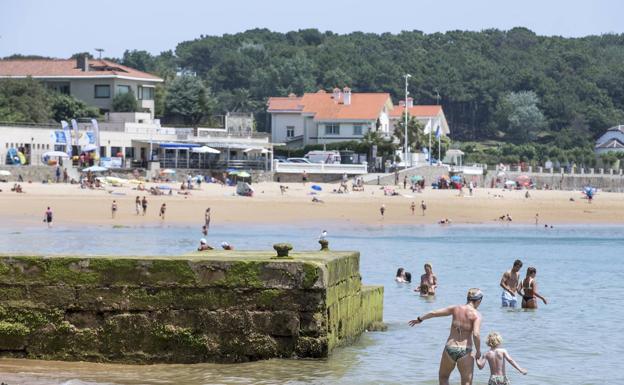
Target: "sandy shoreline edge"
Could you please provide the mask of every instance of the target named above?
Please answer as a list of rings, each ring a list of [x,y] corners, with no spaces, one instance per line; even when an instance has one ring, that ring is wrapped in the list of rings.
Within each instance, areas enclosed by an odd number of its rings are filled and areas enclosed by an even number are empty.
[[[599,193],[590,205],[578,191],[530,191],[531,198],[525,198],[525,191],[503,191],[499,189],[475,189],[473,196],[459,197],[457,190],[437,190],[427,189],[421,194],[398,188],[399,196],[385,196],[379,186],[366,186],[365,192],[351,192],[345,195],[328,192],[338,188],[337,184],[319,184],[324,190],[317,197],[325,203],[313,203],[310,186],[297,183],[284,184],[289,190],[282,196],[278,183],[265,182],[252,185],[256,192],[253,198],[234,196],[235,188],[203,183],[200,190],[192,190],[190,196],[179,195],[175,189],[173,195],[152,196],[143,191],[132,190],[133,185],[105,190],[82,190],[77,185],[35,183],[22,185],[26,193],[20,194],[9,191],[12,183],[0,183],[0,212],[4,219],[0,227],[16,229],[23,226],[43,226],[43,213],[47,206],[51,206],[55,214],[54,225],[66,227],[85,225],[120,226],[140,226],[185,225],[201,227],[204,221],[204,212],[207,207],[212,208],[212,224],[245,225],[279,224],[284,225],[361,225],[398,224],[431,225],[444,218],[450,218],[453,224],[476,225],[500,224],[497,218],[508,213],[513,219],[512,223],[535,224],[535,216],[539,213],[539,224],[602,224],[611,225],[624,224],[624,193]],[[134,201],[137,195],[148,198],[147,216],[136,215]],[[158,211],[163,202],[168,206],[164,222],[159,218]],[[114,199],[119,207],[115,220],[111,218],[111,204]],[[425,216],[420,209],[420,203],[423,199],[427,206]],[[383,219],[379,210],[382,204],[387,208]],[[412,202],[416,205],[415,214],[409,209]]]

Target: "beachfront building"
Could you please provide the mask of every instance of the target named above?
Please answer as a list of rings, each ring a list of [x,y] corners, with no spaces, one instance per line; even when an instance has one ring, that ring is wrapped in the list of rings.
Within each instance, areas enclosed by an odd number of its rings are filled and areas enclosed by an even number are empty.
[[[397,123],[403,119],[406,107],[410,117],[414,117],[423,124],[424,129],[424,133],[428,135],[431,129],[432,134],[435,134],[437,128],[439,125],[441,135],[446,136],[450,135],[450,129],[441,105],[414,105],[413,98],[409,97],[407,99],[407,106],[405,105],[405,101],[401,100],[398,105],[394,106],[390,113],[390,128],[391,132],[394,132]]]
[[[72,155],[77,155],[90,148],[98,152],[102,164],[111,168],[123,168],[148,167],[151,160],[162,168],[198,168],[216,170],[223,170],[228,168],[270,170],[272,166],[272,147],[268,134],[245,130],[236,125],[231,127],[209,128],[204,127],[182,128],[163,126],[147,112],[135,113],[107,113],[105,118],[97,122],[97,129],[91,121],[81,121],[77,123],[78,131],[68,129],[65,133],[60,124],[36,124],[0,123],[0,165],[11,164],[6,154],[13,153],[22,153],[27,165],[44,165],[44,153],[51,151],[67,152],[66,138],[69,137]]]
[[[106,60],[98,59],[90,59],[85,55],[74,59],[0,60],[0,78],[7,78],[20,79],[30,77],[41,81],[49,88],[61,93],[73,96],[91,106],[99,108],[102,114],[112,111],[113,98],[117,95],[132,92],[138,100],[139,106],[142,112],[147,112],[152,119],[154,115],[154,92],[156,84],[163,82],[163,79],[151,74],[147,73]]]
[[[312,144],[324,144],[344,141],[359,140],[369,131],[378,131],[387,137],[391,136],[389,115],[393,107],[390,95],[386,93],[352,93],[349,87],[341,89],[335,88],[331,94],[321,90],[315,93],[306,93],[302,96],[290,95],[286,97],[271,97],[268,101],[268,112],[271,118],[271,135],[273,143],[285,143],[287,147],[298,148]]]
[[[624,152],[624,125],[618,125],[608,129],[601,137],[596,140],[595,151],[596,154],[601,154],[611,152]]]

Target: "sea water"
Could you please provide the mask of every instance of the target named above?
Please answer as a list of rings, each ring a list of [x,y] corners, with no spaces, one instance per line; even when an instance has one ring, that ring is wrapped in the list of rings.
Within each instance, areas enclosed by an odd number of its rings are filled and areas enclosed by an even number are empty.
[[[329,359],[321,360],[271,360],[241,364],[221,365],[213,364],[140,366],[5,359],[0,360],[0,380],[8,384],[191,384],[397,384],[436,384],[439,361],[449,328],[450,318],[431,319],[411,329],[406,322],[433,309],[465,302],[467,288],[478,287],[486,293],[479,310],[483,314],[482,341],[493,329],[502,334],[505,346],[520,365],[528,369],[529,375],[522,376],[507,364],[507,373],[514,384],[563,384],[574,385],[623,384],[624,332],[624,227],[578,226],[557,226],[553,229],[540,226],[363,226],[346,227],[322,225],[268,225],[264,226],[228,226],[211,229],[208,239],[215,246],[225,240],[239,249],[268,249],[276,242],[291,242],[296,250],[317,249],[317,235],[325,228],[329,231],[330,249],[361,251],[361,271],[364,284],[384,285],[384,321],[389,325],[386,332],[366,333],[353,345],[335,350]],[[103,226],[79,228],[0,229],[0,249],[3,253],[54,254],[172,255],[194,251],[201,236],[198,227],[143,227],[115,228]],[[536,266],[539,290],[548,300],[548,306],[540,302],[538,311],[508,310],[500,307],[500,277],[517,257],[524,262],[522,277],[528,266]],[[434,300],[421,299],[413,290],[417,285],[396,284],[393,278],[398,267],[407,268],[417,283],[425,262],[430,262],[439,281],[437,294]],[[475,384],[487,384],[488,372],[484,370],[475,373]],[[458,383],[459,377],[455,371],[450,383]]]

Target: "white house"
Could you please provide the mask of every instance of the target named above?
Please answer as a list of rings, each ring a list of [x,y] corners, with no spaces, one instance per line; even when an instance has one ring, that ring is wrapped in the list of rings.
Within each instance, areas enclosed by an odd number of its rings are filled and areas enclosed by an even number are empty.
[[[41,81],[48,87],[64,94],[71,95],[91,106],[99,108],[102,113],[112,112],[112,100],[116,95],[132,91],[138,100],[140,108],[154,116],[154,86],[164,80],[156,76],[106,60],[98,60],[90,59],[86,56],[81,56],[76,59],[62,60],[53,59],[43,60],[0,60],[0,78],[13,78],[17,79],[30,77]]]
[[[369,130],[378,130],[385,136],[390,136],[390,113],[393,107],[390,95],[386,93],[353,93],[346,87],[341,90],[336,87],[331,94],[321,90],[315,93],[305,93],[302,97],[292,94],[287,97],[270,97],[268,103],[268,111],[271,117],[271,134],[273,143],[284,143],[291,147],[301,147],[311,144],[319,144],[353,140],[360,140]]]
[[[414,117],[424,125],[424,134],[429,134],[430,128],[435,135],[436,129],[439,125],[442,136],[448,136],[450,133],[450,129],[441,105],[413,105],[413,98],[409,97],[407,99],[407,109],[409,117]],[[394,106],[390,114],[391,132],[394,132],[396,123],[404,119],[404,113],[406,108],[405,101],[401,100],[398,106]]]
[[[609,152],[624,152],[624,125],[619,125],[610,128],[598,139],[596,140],[595,151],[596,154],[601,154]]]

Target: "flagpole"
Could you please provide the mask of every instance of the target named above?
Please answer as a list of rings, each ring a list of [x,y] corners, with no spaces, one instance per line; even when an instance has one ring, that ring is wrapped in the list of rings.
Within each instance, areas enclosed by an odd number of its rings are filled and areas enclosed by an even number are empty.
[[[433,164],[432,163],[431,158],[431,137],[432,125],[432,121],[430,117],[429,124],[429,159],[429,165]]]
[[[441,135],[442,135],[440,118],[438,116],[438,130],[440,131],[438,137],[438,151],[439,149],[438,159],[439,163],[441,160]]]

